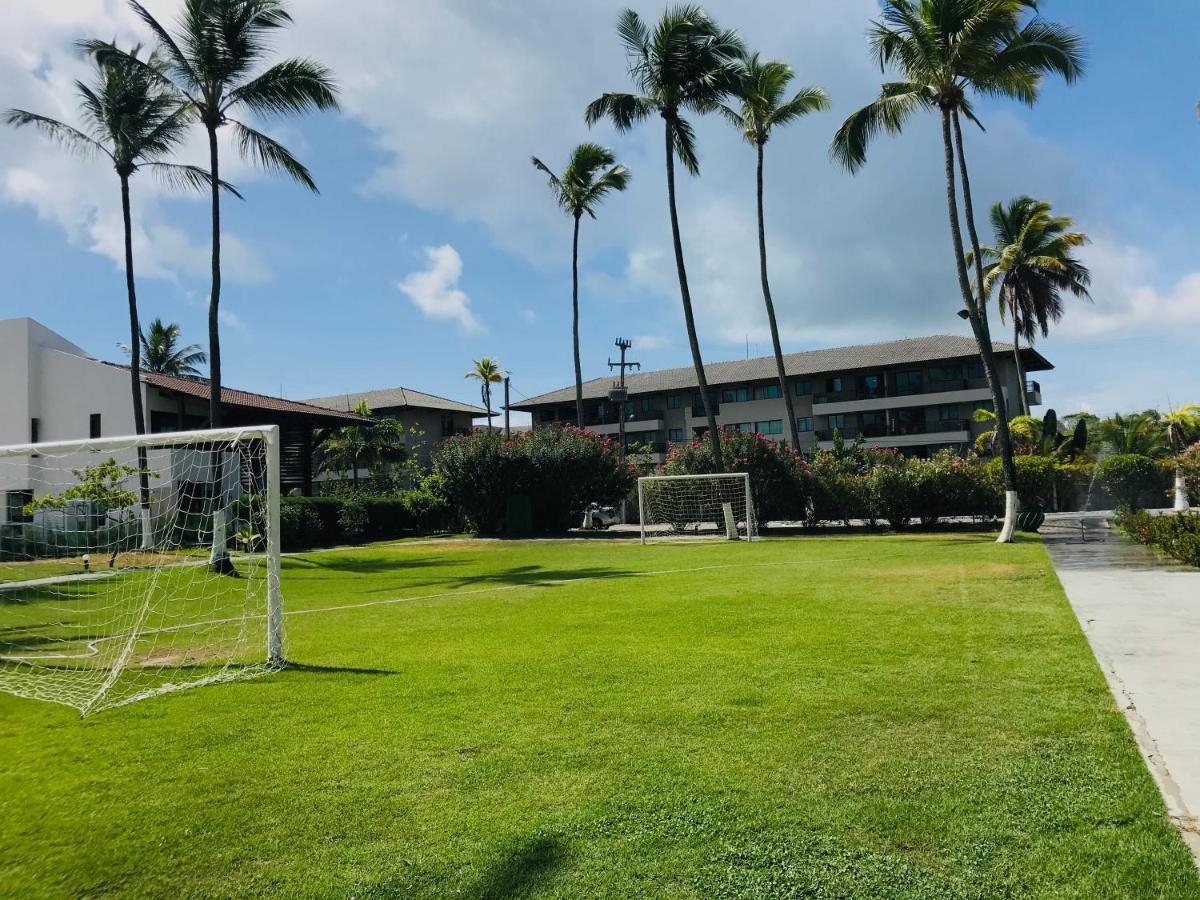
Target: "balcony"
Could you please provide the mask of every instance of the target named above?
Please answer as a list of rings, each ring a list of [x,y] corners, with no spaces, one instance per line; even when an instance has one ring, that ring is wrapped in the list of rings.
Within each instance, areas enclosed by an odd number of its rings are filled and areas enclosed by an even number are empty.
[[[1026,380],[1026,392],[1027,402],[1029,406],[1039,406],[1043,404],[1041,387],[1038,381]]]
[[[969,420],[962,419],[907,423],[892,420],[889,425],[877,424],[839,429],[841,436],[845,441],[851,442],[862,436],[864,441],[869,443],[877,440],[885,444],[903,444],[920,443],[920,441],[903,440],[909,438],[939,435],[947,443],[961,442],[969,439],[971,424]],[[817,440],[826,442],[832,440],[832,429],[819,429],[814,432]]]

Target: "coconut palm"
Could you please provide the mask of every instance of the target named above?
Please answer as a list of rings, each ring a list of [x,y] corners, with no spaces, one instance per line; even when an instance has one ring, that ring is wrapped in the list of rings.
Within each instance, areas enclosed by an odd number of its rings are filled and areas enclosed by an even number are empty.
[[[147,371],[176,376],[197,377],[201,375],[199,367],[206,364],[207,358],[200,346],[195,344],[180,346],[181,328],[177,323],[165,323],[159,318],[155,318],[150,324],[148,331],[143,332],[140,337],[141,365]]]
[[[401,423],[391,418],[381,418],[368,425],[353,425],[338,429],[331,433],[321,446],[318,457],[320,471],[339,476],[350,473],[352,490],[358,491],[360,469],[366,467],[374,482],[373,487],[377,492],[382,482],[386,480],[389,468],[404,459],[406,452],[406,433]],[[361,401],[353,411],[360,416],[372,417],[373,413],[367,401]]]
[[[143,58],[140,45],[112,59],[94,61],[94,79],[91,86],[78,80],[75,85],[80,102],[82,128],[22,109],[8,109],[2,118],[11,126],[36,128],[74,153],[107,159],[113,166],[120,185],[124,240],[124,265],[131,345],[136,346],[141,334],[136,291],[130,188],[131,178],[140,170],[152,171],[171,186],[202,190],[212,182],[214,194],[222,187],[237,194],[231,186],[211,179],[209,173],[198,167],[170,162],[169,157],[182,141],[188,120],[180,108],[178,95],[161,78],[163,60],[152,53]],[[130,363],[130,383],[136,434],[145,434],[146,428],[139,360],[135,353]],[[149,523],[149,490],[144,451],[139,451],[140,486],[143,521],[143,545],[148,550],[153,544]]]
[[[560,207],[573,218],[572,279],[573,343],[576,393],[576,424],[581,428],[584,424],[579,332],[578,267],[580,220],[585,213],[595,220],[595,210],[601,200],[610,192],[626,190],[630,176],[627,167],[616,163],[612,152],[593,143],[582,143],[575,148],[561,178],[536,157],[532,157],[532,165],[547,175],[550,186]]]
[[[699,172],[694,129],[683,113],[702,114],[715,111],[737,85],[744,45],[736,32],[722,29],[700,8],[690,5],[668,7],[652,32],[633,9],[625,9],[618,18],[617,31],[628,58],[630,74],[639,93],[605,93],[587,106],[585,118],[589,125],[608,118],[621,133],[655,115],[663,119],[668,201],[675,259],[686,328],[699,391],[706,416],[716,472],[724,471],[719,435],[696,331],[677,214],[674,164],[676,157],[691,175]]]
[[[492,385],[503,382],[505,376],[500,367],[498,360],[484,356],[478,360],[474,360],[472,369],[465,373],[466,379],[473,379],[480,382],[481,399],[487,412],[488,429],[490,432],[493,415],[491,402],[492,398]]]
[[[794,74],[788,65],[778,61],[763,62],[757,52],[745,59],[734,90],[735,105],[722,105],[721,110],[727,119],[755,149],[757,157],[756,182],[760,276],[781,393],[784,399],[793,447],[799,447],[799,435],[792,396],[788,388],[777,322],[768,275],[764,212],[764,168],[765,146],[775,128],[785,126],[810,113],[828,109],[829,101],[826,92],[820,87],[803,88],[787,100],[786,93]]]
[[[943,144],[947,203],[955,268],[963,303],[977,343],[997,413],[997,427],[1006,491],[1006,516],[999,542],[1013,540],[1017,496],[1016,471],[1005,400],[997,373],[983,294],[983,272],[961,126],[962,116],[979,125],[970,94],[1012,97],[1032,105],[1046,73],[1057,73],[1071,82],[1082,74],[1082,44],[1071,30],[1035,17],[1022,23],[1023,14],[1036,8],[1033,0],[885,0],[881,15],[868,32],[872,52],[883,70],[892,65],[902,80],[884,82],[878,99],[851,115],[837,131],[830,154],[852,173],[865,163],[868,144],[882,131],[897,135],[915,112],[927,110],[939,113]],[[976,270],[977,295],[972,289],[961,230],[955,172],[956,162],[962,183],[963,209]]]
[[[135,0],[130,0],[131,8],[154,34],[165,60],[165,79],[182,95],[188,119],[200,123],[207,133],[210,167],[214,178],[219,176],[218,130],[230,126],[241,155],[267,168],[283,172],[315,193],[317,188],[308,170],[279,142],[235,117],[242,112],[260,115],[281,115],[338,107],[330,70],[313,60],[292,58],[260,70],[273,34],[291,22],[284,0],[186,0],[173,34]],[[220,195],[214,183],[211,196],[212,251],[212,281],[208,315],[210,378],[210,426],[220,426],[221,366],[219,314],[221,295],[221,248]],[[98,41],[83,41],[80,45],[103,60],[120,54],[113,45]]]
[[[1171,454],[1176,460],[1174,486],[1175,497],[1174,508],[1179,511],[1189,509],[1187,485],[1184,474],[1178,463],[1179,456],[1200,434],[1200,404],[1186,404],[1161,416],[1160,423],[1164,430]]]
[[[1101,449],[1118,454],[1140,455],[1159,459],[1171,453],[1166,431],[1162,426],[1161,417],[1155,410],[1146,411],[1124,415],[1118,413],[1099,421],[1094,428],[1097,441]]]
[[[1001,320],[1011,316],[1018,384],[1025,385],[1025,375],[1020,353],[1021,340],[1032,345],[1039,329],[1043,337],[1048,336],[1050,322],[1059,322],[1064,313],[1063,294],[1067,292],[1090,301],[1089,289],[1091,278],[1088,268],[1072,255],[1072,250],[1090,242],[1087,234],[1070,230],[1074,223],[1069,217],[1053,215],[1051,203],[1023,196],[1004,204],[994,203],[990,212],[995,244],[982,246],[980,250],[985,268],[983,294],[988,297],[997,285]],[[1023,389],[1019,393],[1023,415],[1030,415],[1027,393]],[[973,263],[974,253],[968,252],[968,263]]]

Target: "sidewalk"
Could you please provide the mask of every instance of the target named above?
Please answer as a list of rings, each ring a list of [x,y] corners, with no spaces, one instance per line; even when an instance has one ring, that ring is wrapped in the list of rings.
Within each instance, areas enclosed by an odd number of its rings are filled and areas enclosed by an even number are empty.
[[[1120,707],[1129,721],[1145,759],[1165,799],[1169,813],[1200,862],[1200,707],[1200,570],[1171,563],[1110,528],[1106,517],[1100,514],[1056,517],[1043,528],[1044,541],[1063,586]]]

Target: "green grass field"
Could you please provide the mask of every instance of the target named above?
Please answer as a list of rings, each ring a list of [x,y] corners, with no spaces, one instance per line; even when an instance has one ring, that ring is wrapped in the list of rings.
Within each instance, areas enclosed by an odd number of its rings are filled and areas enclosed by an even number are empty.
[[[7,895],[569,897],[1198,897],[1200,883],[1039,544],[996,547],[988,536],[960,534],[658,545],[603,541],[403,543],[284,559],[289,671],[172,694],[83,718],[67,707],[0,696],[0,892]]]

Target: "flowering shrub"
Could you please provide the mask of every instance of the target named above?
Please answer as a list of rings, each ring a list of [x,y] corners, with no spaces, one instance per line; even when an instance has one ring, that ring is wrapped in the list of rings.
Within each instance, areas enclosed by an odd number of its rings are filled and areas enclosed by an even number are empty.
[[[1181,453],[1176,462],[1185,480],[1190,499],[1192,504],[1200,503],[1200,442],[1196,442]]]
[[[1101,459],[1096,465],[1097,478],[1115,500],[1118,506],[1133,509],[1162,506],[1167,488],[1167,481],[1163,467],[1148,457],[1131,454],[1121,454]]]
[[[433,467],[437,483],[450,505],[459,509],[475,532],[494,533],[502,530],[509,497],[526,496],[530,500],[535,530],[546,532],[564,531],[576,523],[572,517],[589,502],[616,503],[630,491],[637,477],[631,465],[621,463],[617,442],[571,426],[541,427],[506,439],[498,433],[484,432],[448,439],[434,452]]]
[[[1155,516],[1143,511],[1123,510],[1117,517],[1117,525],[1136,541],[1152,546],[1193,566],[1200,566],[1200,514],[1188,513]]]
[[[799,453],[783,443],[769,440],[758,434],[723,428],[720,435],[725,472],[744,472],[750,474],[750,486],[757,520],[761,522],[773,520],[804,520],[806,513],[810,487],[813,477],[812,470]],[[715,472],[710,440],[704,438],[672,447],[659,471],[665,475],[685,475],[708,474]]]

